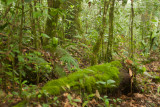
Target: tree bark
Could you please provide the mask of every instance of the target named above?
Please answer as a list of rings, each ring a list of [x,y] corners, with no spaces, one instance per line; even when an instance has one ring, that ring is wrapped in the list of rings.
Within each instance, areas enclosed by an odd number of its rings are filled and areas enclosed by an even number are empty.
[[[134,50],[134,46],[133,41],[134,43],[133,38],[133,29],[134,17],[134,13],[133,4],[133,0],[131,0],[131,56],[132,60],[134,56],[133,57]]]
[[[114,27],[113,23],[114,19],[114,8],[115,0],[112,0],[109,14],[109,35],[108,42],[107,51],[106,58],[106,62],[111,62],[112,58],[112,54],[113,44],[113,31]]]
[[[47,18],[46,26],[45,31],[45,32],[50,38],[55,37],[56,33],[57,24],[58,20],[58,11],[57,10],[60,6],[60,1],[58,0],[46,0],[48,1],[48,5],[49,9],[48,7],[48,13],[50,16],[50,18]],[[46,43],[47,45],[48,39],[43,43]]]
[[[23,20],[24,16],[24,0],[21,0],[22,6],[22,11],[21,16],[22,14],[21,19],[20,31],[19,36],[19,50],[22,51],[22,44],[23,32],[23,28],[24,18]]]
[[[81,10],[81,0],[69,0],[65,2],[63,6],[63,8],[67,10],[67,14],[66,17],[65,22],[67,25],[67,27],[65,29],[65,37],[69,39],[73,39],[73,37],[77,35],[77,34],[82,32],[81,27],[80,21],[79,18],[79,14]]]
[[[106,17],[109,5],[111,0],[107,1],[105,0],[104,3],[103,15],[102,20],[102,29],[101,27],[100,35],[97,40],[96,43],[93,48],[93,55],[91,61],[91,65],[93,65],[97,64],[97,56],[100,49],[102,43],[102,58],[103,56],[103,49],[104,35],[106,27]]]

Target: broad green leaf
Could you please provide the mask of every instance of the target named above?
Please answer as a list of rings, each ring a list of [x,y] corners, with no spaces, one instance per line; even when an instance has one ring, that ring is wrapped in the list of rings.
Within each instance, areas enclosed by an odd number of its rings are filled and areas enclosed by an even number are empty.
[[[12,72],[4,72],[10,76],[12,76]]]
[[[85,101],[82,105],[82,107],[86,107],[86,105],[87,105],[89,101]]]
[[[114,80],[107,80],[107,85],[112,84],[116,83],[115,82]]]
[[[116,99],[113,99],[113,102],[116,103]]]
[[[109,100],[107,99],[106,98],[105,103],[106,107],[109,107]]]
[[[27,83],[27,80],[25,80],[21,83],[23,84]]]
[[[52,39],[52,44],[57,45],[58,43],[58,38],[54,37]]]
[[[54,101],[58,100],[58,97],[54,97]]]
[[[38,98],[41,98],[43,96],[40,94],[39,93]]]
[[[81,102],[81,100],[79,99],[73,99],[74,102]]]
[[[71,95],[69,94],[67,97],[70,102],[72,99]]]
[[[42,33],[41,36],[42,37],[47,38],[51,38],[46,34]]]
[[[144,67],[142,69],[144,73],[146,71],[146,67]]]
[[[95,83],[105,85],[106,83],[107,82],[99,81]]]
[[[155,19],[150,20],[153,22],[157,22],[157,20]]]
[[[88,95],[88,99],[89,98],[95,97],[95,94],[92,94]]]
[[[38,17],[42,16],[42,13],[39,11],[35,12],[33,12],[33,16],[34,18],[38,18]]]
[[[14,73],[18,76],[19,75],[16,70],[13,70]]]

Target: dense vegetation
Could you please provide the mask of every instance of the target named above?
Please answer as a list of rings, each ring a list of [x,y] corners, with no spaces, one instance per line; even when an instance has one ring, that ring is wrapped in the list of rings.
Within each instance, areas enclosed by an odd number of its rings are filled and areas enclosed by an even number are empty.
[[[11,106],[15,105],[20,107],[25,106],[42,106],[46,107],[53,106],[63,106],[67,107],[74,106],[114,106],[118,105],[123,106],[124,99],[117,98],[125,94],[132,98],[135,93],[139,93],[138,95],[146,94],[150,95],[155,94],[157,99],[159,98],[160,88],[159,84],[160,80],[160,0],[1,0],[0,3],[0,106]],[[159,106],[160,104],[157,100],[153,100],[149,103],[145,103],[141,105]]]

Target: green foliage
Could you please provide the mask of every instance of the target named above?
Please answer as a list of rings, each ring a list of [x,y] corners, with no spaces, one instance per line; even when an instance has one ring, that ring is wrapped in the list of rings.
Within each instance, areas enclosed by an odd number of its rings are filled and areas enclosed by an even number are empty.
[[[69,70],[71,70],[71,64],[77,68],[78,68],[78,64],[75,59],[71,56],[69,55],[68,57],[67,55],[60,58],[60,60],[67,64],[68,71]]]
[[[64,63],[62,64],[67,65],[68,70],[71,70],[71,68],[79,68],[78,62],[74,59],[76,58],[73,58],[67,50],[60,47],[58,47],[55,51],[56,56],[60,58],[60,60]]]
[[[118,61],[113,61],[109,63],[111,64],[111,65],[116,67],[120,69],[122,68],[122,66],[120,62]]]
[[[71,74],[66,77],[62,77],[62,78],[56,80],[52,80],[47,83],[43,88],[43,90],[46,90],[49,94],[56,95],[60,94],[61,92],[68,91],[63,89],[67,89],[69,86],[70,88],[68,88],[74,91],[78,92],[81,90],[79,89],[84,89],[86,93],[91,93],[95,92],[96,89],[98,89],[98,87],[103,88],[109,88],[110,86],[108,85],[109,83],[105,85],[100,85],[99,87],[96,83],[96,82],[101,81],[108,82],[108,80],[113,80],[115,81],[115,85],[118,86],[120,82],[119,77],[119,72],[118,68],[113,65],[109,64],[111,63],[107,63],[105,64],[97,65],[89,67],[85,69],[80,70]]]
[[[14,106],[12,107],[26,107],[27,106],[27,102],[25,101],[23,101]]]
[[[81,102],[80,101],[79,99],[73,99],[71,95],[69,94],[67,97],[69,101],[70,104],[74,106],[79,106],[75,103],[77,102]]]
[[[109,42],[108,35],[109,30],[111,27],[108,22],[109,18],[109,14],[106,15],[106,25],[102,24],[104,5],[104,0],[38,0],[1,0],[0,3],[0,84],[5,91],[10,91],[7,86],[13,87],[13,91],[17,90],[17,85],[21,85],[19,90],[25,89],[21,92],[21,96],[25,101],[32,97],[40,99],[43,96],[45,88],[50,94],[56,95],[66,91],[70,91],[93,93],[98,89],[99,92],[103,92],[107,88],[112,88],[118,85],[120,81],[118,75],[118,69],[122,68],[121,62],[116,61],[112,62],[108,64],[96,65],[76,72],[65,77],[66,73],[64,71],[66,67],[70,70],[79,68],[78,61],[81,63],[85,61],[84,65],[89,65],[89,56],[91,56],[93,64],[101,63],[105,60],[108,43]],[[133,39],[134,45],[133,43],[135,58],[139,61],[143,56],[143,60],[147,63],[151,62],[152,50],[155,54],[159,52],[160,40],[160,18],[159,11],[160,5],[159,0],[134,0],[134,16],[133,33],[134,37]],[[131,11],[130,2],[127,3],[128,0],[117,0],[115,7],[115,11],[113,39],[113,58],[119,59],[119,55],[123,59],[129,56],[130,52],[130,22]],[[48,80],[51,74],[56,77],[64,77],[57,80],[53,80],[47,83],[41,93],[36,94],[37,88],[33,88],[32,91],[25,91],[29,89],[26,84],[29,83],[37,84]],[[154,82],[159,82],[160,78],[157,76],[155,77],[150,75],[145,67],[138,67],[141,65],[135,65],[136,72],[151,77]],[[0,91],[0,98],[4,101],[15,95],[9,95],[4,98],[3,92]],[[106,27],[104,34],[103,40],[99,39],[101,38],[102,25]],[[107,107],[108,104],[108,100],[107,97],[103,99]],[[18,106],[27,105],[27,102],[21,102]],[[75,102],[69,96],[68,98],[70,103]],[[83,105],[86,106],[89,101],[89,97]],[[56,99],[56,106],[59,105]],[[48,106],[47,104],[43,104],[43,106]],[[95,95],[89,94],[93,97]],[[88,4],[89,1],[92,4]],[[118,58],[116,54],[119,54]],[[13,83],[13,86],[9,85]],[[160,89],[158,88],[158,94]]]
[[[102,98],[101,96],[101,99],[104,103],[105,107],[109,107],[109,103],[110,105],[109,101],[112,100],[107,97],[109,96],[105,96]]]

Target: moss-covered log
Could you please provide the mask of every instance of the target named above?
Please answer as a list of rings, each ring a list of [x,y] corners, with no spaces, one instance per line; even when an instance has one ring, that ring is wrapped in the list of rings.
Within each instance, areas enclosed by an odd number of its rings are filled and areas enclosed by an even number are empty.
[[[49,94],[53,95],[57,95],[64,92],[69,90],[72,91],[79,93],[82,91],[86,93],[93,93],[96,91],[94,90],[99,90],[99,92],[103,92],[107,90],[104,89],[111,88],[112,88],[113,84],[107,84],[108,79],[109,80],[113,80],[115,81],[114,85],[117,87],[119,86],[121,79],[120,81],[119,74],[119,69],[123,67],[122,66],[121,63],[117,61],[112,61],[114,62],[98,65],[92,66],[85,69],[80,70],[71,74],[66,77],[60,78],[56,80],[52,80],[47,83],[43,88],[43,90],[46,90]]]

